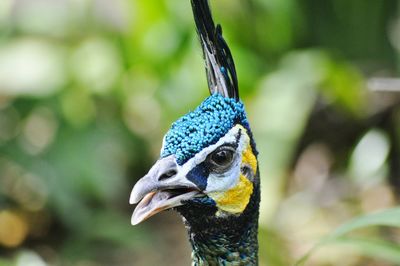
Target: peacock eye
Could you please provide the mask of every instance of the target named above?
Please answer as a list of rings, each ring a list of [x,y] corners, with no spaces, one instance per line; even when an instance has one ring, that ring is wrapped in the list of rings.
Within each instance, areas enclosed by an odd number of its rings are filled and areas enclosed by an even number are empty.
[[[235,151],[232,147],[228,146],[221,146],[215,151],[209,155],[208,160],[212,166],[213,170],[220,171],[226,170],[232,164],[234,157]]]

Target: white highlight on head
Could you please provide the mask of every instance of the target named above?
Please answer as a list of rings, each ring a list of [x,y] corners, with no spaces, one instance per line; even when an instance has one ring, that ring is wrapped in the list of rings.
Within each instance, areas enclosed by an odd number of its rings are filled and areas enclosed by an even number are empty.
[[[166,142],[166,135],[164,135],[162,142],[162,146],[160,152],[160,154],[162,154],[165,148]]]

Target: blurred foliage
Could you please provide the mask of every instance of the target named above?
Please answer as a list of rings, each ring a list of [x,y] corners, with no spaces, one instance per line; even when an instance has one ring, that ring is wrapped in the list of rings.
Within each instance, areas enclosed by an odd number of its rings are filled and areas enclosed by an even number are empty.
[[[194,108],[207,94],[201,51],[196,38],[189,1],[175,0],[140,1],[136,0],[0,0],[0,265],[189,265],[190,249],[186,241],[184,229],[175,213],[166,212],[137,227],[131,227],[129,222],[132,209],[128,204],[130,189],[158,157],[163,135],[174,120]],[[400,47],[400,23],[397,0],[376,1],[372,0],[258,0],[236,1],[212,1],[215,19],[222,24],[237,64],[241,95],[245,102],[260,154],[262,193],[260,240],[261,265],[287,266],[292,264],[314,246],[319,239],[353,217],[398,205],[400,186],[400,116],[398,66]],[[393,265],[399,258],[400,230],[374,227],[357,230],[354,236],[340,240],[359,249],[349,248],[345,245],[329,245],[309,258],[307,265]],[[391,78],[390,88],[378,81],[382,78]]]
[[[364,254],[384,259],[392,262],[398,264],[400,263],[400,247],[397,243],[393,243],[386,241],[371,239],[350,238],[346,237],[346,234],[359,229],[372,226],[383,226],[400,227],[400,208],[392,208],[390,209],[358,217],[340,226],[333,232],[318,242],[305,256],[300,259],[296,265],[304,265],[311,255],[317,251],[317,249],[329,244],[346,244],[351,247],[359,249]]]

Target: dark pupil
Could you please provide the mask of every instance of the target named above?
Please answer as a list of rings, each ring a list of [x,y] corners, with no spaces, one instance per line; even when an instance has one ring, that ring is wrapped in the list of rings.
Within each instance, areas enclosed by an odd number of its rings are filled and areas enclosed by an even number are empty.
[[[213,153],[212,159],[214,163],[218,165],[223,166],[227,164],[231,161],[232,155],[229,151],[223,150],[221,151],[219,151],[214,154]]]

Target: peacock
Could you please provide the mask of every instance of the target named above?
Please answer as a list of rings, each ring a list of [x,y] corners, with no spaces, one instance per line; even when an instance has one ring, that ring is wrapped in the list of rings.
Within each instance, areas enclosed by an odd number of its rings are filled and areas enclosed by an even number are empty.
[[[130,199],[130,204],[137,204],[131,221],[134,226],[162,210],[173,209],[180,213],[186,226],[193,251],[192,255],[193,265],[258,265],[258,241],[257,237],[260,195],[260,181],[257,157],[258,153],[243,104],[239,97],[237,74],[231,52],[222,35],[222,29],[220,25],[215,26],[212,16],[208,0],[191,0],[197,32],[202,48],[210,95],[195,109],[174,122],[164,137],[160,157],[145,176],[136,183],[132,191]]]

